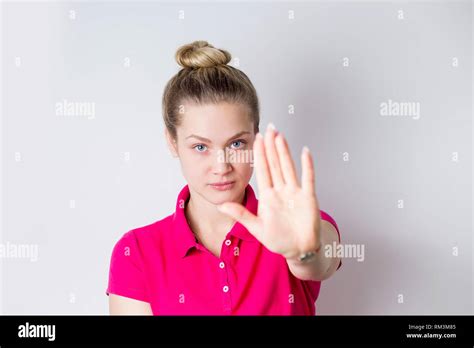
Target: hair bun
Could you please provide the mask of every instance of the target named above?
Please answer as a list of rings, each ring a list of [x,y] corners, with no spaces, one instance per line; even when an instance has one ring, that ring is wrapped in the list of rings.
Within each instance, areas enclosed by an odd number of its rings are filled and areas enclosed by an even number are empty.
[[[196,41],[182,46],[177,50],[175,57],[178,64],[184,68],[208,68],[226,64],[230,62],[231,58],[231,54],[224,50],[215,48],[206,41]]]

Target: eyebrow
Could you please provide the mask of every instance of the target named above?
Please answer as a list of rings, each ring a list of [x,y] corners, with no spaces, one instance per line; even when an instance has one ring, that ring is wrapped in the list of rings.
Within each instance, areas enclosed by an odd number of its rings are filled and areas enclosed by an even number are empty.
[[[192,137],[204,142],[212,143],[212,141],[206,138],[196,135],[193,134],[188,136],[185,139],[191,138]],[[250,132],[246,131],[241,131],[228,139],[227,141],[229,141],[235,138],[245,134],[250,134]]]

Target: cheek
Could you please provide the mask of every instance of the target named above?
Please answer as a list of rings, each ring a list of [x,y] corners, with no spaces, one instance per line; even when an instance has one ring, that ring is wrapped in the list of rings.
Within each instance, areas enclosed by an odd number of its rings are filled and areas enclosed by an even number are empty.
[[[240,177],[249,179],[251,177],[253,172],[253,168],[249,163],[245,163],[237,164],[235,164],[235,162],[233,166],[235,171],[238,172]]]
[[[201,175],[203,171],[205,171],[208,166],[207,160],[205,155],[199,153],[195,150],[191,150],[187,149],[181,153],[180,160],[182,169],[185,174],[190,177],[195,177]]]

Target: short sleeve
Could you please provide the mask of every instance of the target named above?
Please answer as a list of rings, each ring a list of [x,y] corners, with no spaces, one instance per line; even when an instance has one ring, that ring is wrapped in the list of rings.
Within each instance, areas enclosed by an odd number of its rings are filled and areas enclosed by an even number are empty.
[[[114,246],[111,257],[110,262],[108,285],[106,292],[107,295],[114,294],[146,302],[149,302],[147,291],[142,257],[136,237],[132,229],[123,235]]]
[[[334,226],[338,234],[339,242],[339,243],[341,242],[341,238],[339,229],[335,220],[327,213],[321,210],[320,209],[320,213],[321,219],[329,222]],[[342,259],[341,259],[338,267],[337,270],[342,266]]]

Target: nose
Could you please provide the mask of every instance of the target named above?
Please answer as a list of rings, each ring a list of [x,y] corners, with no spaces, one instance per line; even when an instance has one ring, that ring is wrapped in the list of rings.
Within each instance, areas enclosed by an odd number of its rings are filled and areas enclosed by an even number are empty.
[[[227,159],[225,155],[226,155],[224,150],[220,151],[218,151],[215,157],[214,162],[212,169],[213,174],[218,175],[224,175],[232,171],[232,166]]]

